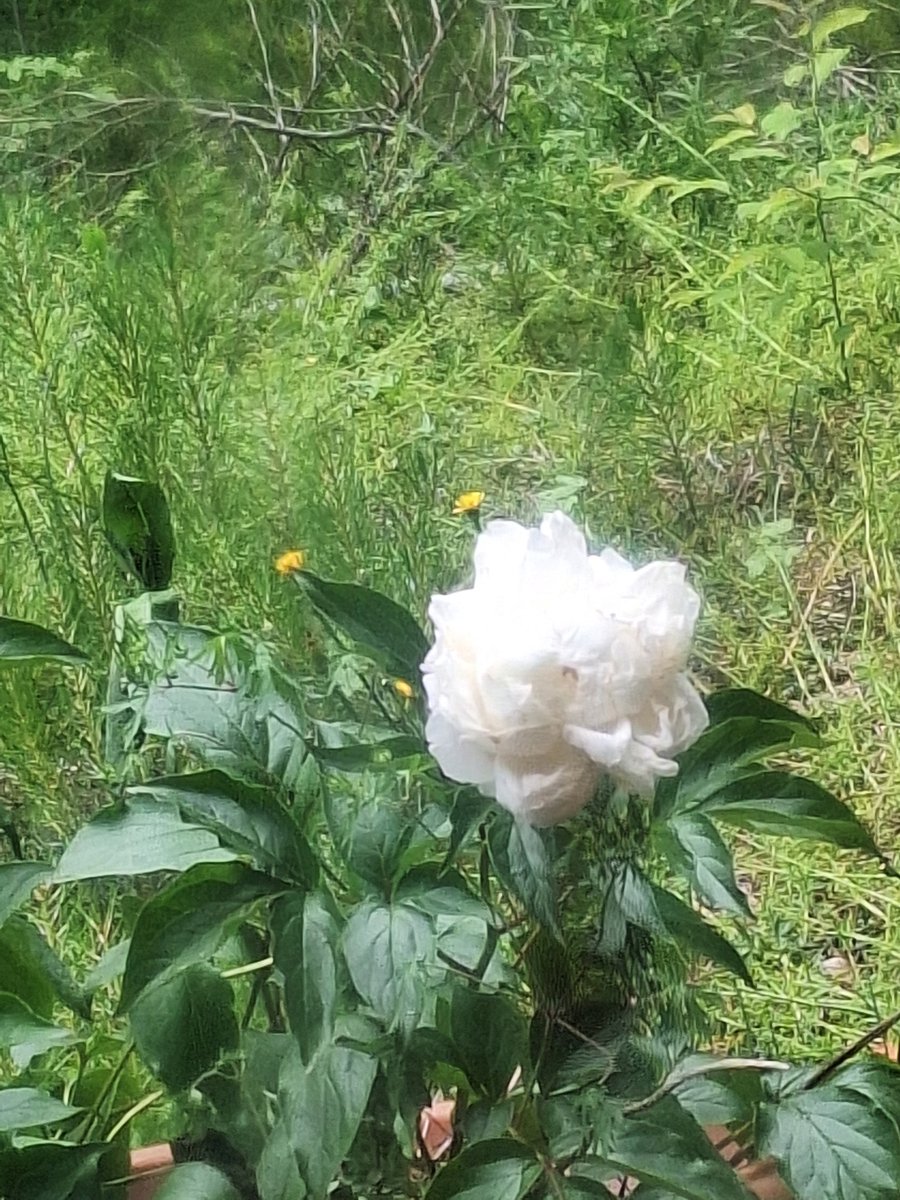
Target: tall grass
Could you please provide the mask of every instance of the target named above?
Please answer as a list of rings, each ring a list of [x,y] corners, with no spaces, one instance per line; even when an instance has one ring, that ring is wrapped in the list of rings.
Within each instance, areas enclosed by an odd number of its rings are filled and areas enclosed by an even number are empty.
[[[592,24],[548,25],[522,42],[523,69],[498,135],[474,139],[449,159],[411,161],[382,220],[366,229],[366,253],[352,253],[362,220],[338,182],[313,196],[300,170],[273,185],[234,168],[235,147],[201,143],[171,166],[102,193],[77,172],[50,187],[31,174],[6,191],[0,207],[0,610],[57,626],[92,651],[99,668],[84,684],[58,689],[52,674],[0,679],[0,797],[21,815],[34,854],[97,802],[100,750],[86,714],[100,689],[111,607],[126,587],[100,534],[98,493],[107,468],[157,478],[172,501],[179,551],[175,575],[193,621],[265,629],[291,653],[300,653],[303,629],[270,566],[275,553],[300,546],[322,574],[367,580],[424,612],[429,594],[465,577],[472,530],[449,513],[457,491],[484,489],[487,513],[527,517],[561,504],[586,521],[594,537],[634,552],[683,555],[706,598],[697,674],[711,682],[738,681],[796,701],[821,718],[830,741],[828,780],[873,824],[890,854],[898,835],[897,616],[896,332],[900,323],[900,176],[858,177],[870,164],[853,139],[888,140],[898,91],[892,74],[877,72],[875,92],[835,77],[815,95],[785,91],[780,71],[805,52],[757,13],[720,35],[715,70],[690,72],[690,6],[628,65],[615,39]],[[734,1044],[811,1055],[896,1004],[897,889],[851,857],[742,845],[748,888],[761,897],[751,956],[760,990],[727,992],[722,1037]],[[760,116],[789,101],[805,114],[795,135],[767,139],[776,156],[733,160],[708,146],[734,124],[709,121],[752,99]],[[725,189],[637,195],[635,184],[661,176],[726,183]],[[753,207],[787,187],[813,199],[762,219]],[[851,964],[839,979],[820,967],[839,950]]]

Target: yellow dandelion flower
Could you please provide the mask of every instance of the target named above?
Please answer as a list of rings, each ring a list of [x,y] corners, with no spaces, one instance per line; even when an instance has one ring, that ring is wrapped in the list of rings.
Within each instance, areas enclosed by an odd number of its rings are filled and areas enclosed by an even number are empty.
[[[485,492],[474,490],[465,492],[457,496],[452,511],[453,515],[462,515],[476,513],[480,508],[485,498]]]
[[[275,570],[280,574],[284,576],[297,572],[303,569],[306,561],[306,556],[304,552],[300,550],[292,550],[284,553],[277,557],[274,562]]]
[[[407,701],[413,700],[415,694],[414,690],[410,683],[403,679],[397,678],[393,683],[393,687],[398,696]]]

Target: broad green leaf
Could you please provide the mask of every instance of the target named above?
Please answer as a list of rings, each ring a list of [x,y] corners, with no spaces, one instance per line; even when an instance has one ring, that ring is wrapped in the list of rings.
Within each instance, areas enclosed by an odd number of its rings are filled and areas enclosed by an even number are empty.
[[[82,1110],[67,1104],[37,1089],[29,1087],[0,1088],[0,1133],[56,1124],[78,1114]]]
[[[673,817],[655,830],[655,840],[666,857],[672,870],[681,875],[697,895],[708,907],[743,916],[751,915],[748,903],[735,878],[732,854],[710,819],[700,813],[685,813]]]
[[[155,1200],[240,1200],[239,1194],[224,1174],[206,1164],[199,1162],[178,1164],[164,1179],[161,1186],[155,1193]]]
[[[368,802],[354,809],[345,798],[330,791],[326,796],[325,815],[335,847],[342,859],[361,879],[375,888],[385,897],[390,895],[396,877],[402,866],[404,854],[416,829],[412,822],[399,812],[390,800]]]
[[[732,1170],[716,1152],[698,1124],[670,1097],[655,1105],[640,1117],[628,1118],[617,1127],[609,1152],[604,1155],[604,1160],[623,1174],[632,1175],[648,1185],[669,1191],[682,1200],[750,1200],[750,1195]]]
[[[256,1169],[256,1184],[261,1200],[304,1200],[307,1192],[291,1143],[289,1130],[284,1118],[279,1118],[272,1126],[261,1151]]]
[[[817,86],[821,87],[842,64],[847,57],[850,50],[846,47],[820,50],[814,54],[812,66],[813,77]]]
[[[837,9],[823,16],[812,25],[811,34],[811,39],[813,50],[817,50],[834,34],[846,28],[865,22],[870,15],[872,10],[857,6],[850,6]]]
[[[706,697],[704,701],[712,726],[734,718],[754,718],[761,722],[774,722],[797,726],[807,731],[818,740],[815,727],[811,720],[795,710],[750,689],[740,688],[721,689]]]
[[[491,823],[488,834],[488,842],[493,865],[502,882],[524,906],[530,915],[551,929],[557,928],[555,884],[553,867],[547,847],[546,834],[506,813],[497,813]]]
[[[878,850],[871,836],[849,809],[824,788],[810,780],[784,772],[758,772],[729,784],[707,798],[701,805],[702,811],[730,824],[756,832],[829,842],[846,849],[855,849],[878,856]]]
[[[298,1048],[292,1047],[284,1061],[280,1075],[278,1096],[284,1125],[311,1200],[323,1200],[355,1138],[367,1106],[377,1069],[377,1059],[354,1049],[334,1045],[322,1047],[307,1068],[302,1062]]]
[[[152,665],[153,677],[143,696],[133,702],[145,732],[188,748],[205,763],[243,778],[265,783],[272,779],[290,790],[302,792],[308,776],[308,757],[305,740],[309,731],[296,694],[273,667],[264,648],[257,646],[252,663],[248,661],[246,648],[216,637],[207,629],[153,621],[145,627],[146,657]]]
[[[662,175],[650,179],[641,181],[629,186],[628,191],[627,201],[630,208],[637,209],[655,192],[662,187],[667,187],[678,182],[677,177]]]
[[[330,907],[317,892],[304,895],[293,893],[276,901],[271,916],[275,964],[284,977],[285,1006],[291,1031],[296,1039],[304,1063],[308,1063],[321,1046],[331,1041],[338,989],[337,960],[340,932]]]
[[[426,750],[421,740],[407,736],[393,736],[374,742],[333,747],[326,747],[307,743],[309,751],[323,767],[346,772],[357,772],[381,769],[386,770],[396,770],[399,763],[425,756]]]
[[[752,985],[752,979],[742,958],[730,943],[689,906],[676,896],[661,888],[651,885],[658,912],[669,935],[677,945],[691,955],[704,957],[734,973],[745,982]]]
[[[13,1200],[101,1200],[99,1164],[102,1157],[111,1151],[108,1144],[69,1145],[52,1142],[41,1142],[18,1149],[0,1150],[0,1194]]]
[[[778,141],[782,141],[803,124],[805,115],[789,102],[780,102],[761,120],[760,127],[764,134]]]
[[[26,1002],[38,1015],[49,1016],[55,1000],[59,1000],[84,1019],[90,1019],[90,1001],[82,988],[76,983],[69,969],[49,943],[43,933],[38,927],[22,917],[13,916],[0,929],[0,991],[10,992]]]
[[[776,1105],[764,1105],[758,1114],[757,1127],[760,1154],[773,1157],[778,1163],[781,1173],[799,1200],[895,1200],[900,1173],[900,1144],[896,1126],[866,1097],[843,1091],[832,1084],[790,1095]]]
[[[293,881],[309,885],[315,882],[317,867],[309,847],[290,812],[281,805],[271,789],[251,784],[218,769],[196,773],[158,778],[128,789],[130,795],[148,795],[169,805],[177,805],[184,821],[211,831],[223,846],[249,859],[261,870],[267,870]]]
[[[394,898],[430,916],[473,917],[488,925],[493,919],[491,909],[480,897],[473,894],[465,880],[458,872],[451,870],[441,870],[436,864],[426,863],[413,868],[404,875],[397,885]]]
[[[79,1040],[72,1031],[58,1026],[33,1012],[24,1001],[12,993],[0,992],[0,1050],[8,1051],[15,1067],[22,1069],[27,1068],[34,1057],[56,1047],[70,1045]]]
[[[897,1130],[900,1138],[900,1067],[893,1063],[881,1059],[874,1061],[859,1060],[841,1068],[831,1079],[830,1085],[843,1092],[857,1095],[883,1113]]]
[[[710,154],[732,145],[736,142],[749,138],[753,138],[757,136],[756,131],[751,128],[744,128],[740,127],[728,131],[727,133],[717,138],[707,146],[706,152]]]
[[[45,864],[33,862],[9,862],[0,864],[0,925],[30,897],[34,889],[47,881],[53,870]]]
[[[301,571],[292,576],[310,599],[314,607],[353,641],[385,663],[386,667],[400,677],[417,679],[420,666],[429,649],[429,643],[418,624],[407,610],[383,594],[360,585],[337,583],[324,580],[307,571]]]
[[[809,74],[809,67],[805,61],[793,64],[785,70],[782,78],[786,87],[797,87],[806,80]]]
[[[135,576],[144,591],[161,591],[169,587],[171,578],[175,551],[174,536],[167,502],[159,484],[110,472],[106,477],[103,496],[103,519],[104,531],[123,568]]]
[[[127,876],[166,871],[183,871],[198,863],[222,863],[232,861],[238,856],[232,851],[221,847],[218,838],[208,829],[185,821],[176,805],[142,797],[133,797],[123,806],[117,805],[103,810],[78,831],[63,854],[54,874],[54,882],[65,882],[109,876]]]
[[[197,864],[147,902],[141,910],[132,933],[122,987],[120,1007],[126,1012],[146,986],[161,976],[168,977],[188,966],[210,960],[224,941],[244,919],[247,909],[257,901],[283,890],[276,881],[241,864]]]
[[[144,989],[131,1007],[130,1024],[137,1051],[150,1069],[168,1087],[177,1091],[188,1087],[202,1075],[213,1068],[223,1053],[234,1050],[238,1046],[239,1030],[234,1011],[234,996],[230,984],[215,970],[203,963],[196,963],[179,972],[157,979]]]
[[[344,955],[354,986],[363,1000],[380,1017],[394,1027],[410,1030],[417,1024],[427,997],[426,967],[434,962],[434,935],[430,921],[420,912],[405,904],[387,904],[368,899],[354,909],[345,928],[342,942]]]
[[[756,1108],[764,1098],[761,1071],[736,1068],[732,1070],[719,1069],[688,1079],[677,1087],[677,1098],[680,1105],[701,1125],[725,1125],[733,1128],[752,1123]],[[690,1055],[679,1062],[678,1069],[686,1073],[708,1064],[721,1067],[727,1060],[710,1055]]]
[[[495,1101],[503,1097],[517,1068],[526,1066],[528,1059],[528,1031],[523,1016],[504,995],[477,991],[473,988],[460,985],[454,989],[450,1010],[450,1035],[470,1082],[485,1094],[488,1100]]]
[[[131,939],[127,938],[109,947],[84,979],[82,986],[85,992],[90,995],[109,984],[124,974],[127,962],[127,956]]]
[[[819,744],[817,737],[802,725],[778,721],[760,720],[753,716],[731,718],[711,726],[679,759],[679,775],[661,782],[655,796],[654,808],[657,815],[695,809],[707,797],[735,779],[747,773],[748,768],[775,753],[795,746],[814,747]]]
[[[72,665],[84,665],[88,660],[85,654],[51,632],[35,624],[0,615],[0,661],[57,661]]]
[[[492,802],[473,789],[467,788],[459,791],[455,795],[450,815],[451,827],[451,834],[446,857],[446,865],[452,864],[460,850],[467,842],[476,826],[483,821],[491,808]]]
[[[713,191],[723,194],[729,194],[731,190],[730,185],[723,179],[710,178],[701,180],[684,180],[672,186],[669,190],[668,196],[670,203],[700,191]]]
[[[40,957],[36,952],[35,939],[30,935],[28,922],[13,916],[0,929],[0,991],[11,993],[26,1003],[31,1010],[43,1017],[50,1018],[56,999],[55,987]]]
[[[438,1172],[426,1194],[427,1200],[521,1200],[534,1185],[542,1173],[541,1164],[534,1152],[520,1142],[509,1138],[500,1138],[481,1141],[467,1147]]]

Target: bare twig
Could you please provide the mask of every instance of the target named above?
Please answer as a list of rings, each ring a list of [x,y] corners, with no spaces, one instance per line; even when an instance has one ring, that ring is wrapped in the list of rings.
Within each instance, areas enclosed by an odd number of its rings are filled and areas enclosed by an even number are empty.
[[[255,6],[253,0],[245,0],[260,50],[265,88],[270,101],[274,122],[281,133],[279,139],[279,151],[272,168],[272,173],[278,176],[283,166],[290,140],[283,134],[284,120],[281,106],[278,99],[271,72],[267,46],[259,24]],[[256,150],[260,149],[254,143]]]
[[[790,1064],[775,1060],[740,1058],[734,1058],[713,1061],[686,1071],[673,1071],[659,1087],[642,1099],[624,1106],[623,1111],[625,1115],[631,1115],[646,1110],[688,1081],[713,1073],[728,1070],[786,1071],[790,1069]]]
[[[809,1090],[820,1085],[843,1065],[877,1039],[881,1037],[900,1021],[900,1011],[897,1011],[877,1024],[848,1047],[843,1050],[816,1071],[804,1084],[803,1090]]]

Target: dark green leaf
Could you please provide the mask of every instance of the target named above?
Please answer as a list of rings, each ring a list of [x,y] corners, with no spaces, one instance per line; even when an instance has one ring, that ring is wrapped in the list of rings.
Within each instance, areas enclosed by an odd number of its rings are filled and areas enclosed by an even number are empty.
[[[387,801],[374,801],[354,809],[341,797],[329,793],[325,806],[326,818],[335,847],[346,864],[365,882],[374,886],[385,897],[390,895],[396,875],[402,866],[404,853],[409,845],[415,830],[414,825],[406,819]]]
[[[702,805],[703,812],[734,825],[755,832],[830,842],[843,848],[861,850],[877,856],[879,851],[870,835],[847,806],[822,787],[811,780],[783,772],[761,772],[729,784],[708,798]]]
[[[0,616],[0,661],[58,661],[72,665],[84,665],[88,660],[85,654],[51,632],[35,624],[7,617]]]
[[[458,872],[451,870],[441,870],[437,865],[428,863],[417,866],[405,874],[396,887],[395,898],[431,916],[474,917],[487,924],[492,923],[493,917],[489,907],[482,899],[471,892],[466,882]]]
[[[458,986],[454,989],[450,1011],[450,1027],[451,1037],[470,1082],[484,1093],[489,1100],[500,1100],[505,1094],[516,1070],[528,1061],[528,1035],[525,1021],[521,1013],[502,995],[477,991],[473,988]]]
[[[713,928],[692,908],[675,895],[652,884],[657,910],[667,931],[676,944],[690,954],[703,957],[724,967],[752,986],[752,979],[742,957],[726,939]]]
[[[534,1152],[520,1142],[507,1138],[497,1138],[478,1142],[466,1148],[438,1172],[426,1194],[428,1200],[520,1200],[535,1184],[541,1173],[541,1165]]]
[[[237,858],[233,851],[221,847],[217,838],[210,830],[184,821],[176,805],[136,796],[123,806],[115,806],[100,811],[91,822],[79,830],[63,854],[54,875],[56,883],[110,876],[127,876],[164,871],[183,871],[198,863],[225,863]]]
[[[333,1045],[322,1047],[307,1068],[303,1065],[298,1048],[291,1048],[282,1067],[279,1083],[279,1098],[283,1121],[311,1200],[322,1200],[349,1150],[363,1118],[377,1070],[377,1060],[357,1050]]]
[[[159,976],[168,976],[190,965],[210,960],[220,946],[244,918],[247,908],[257,901],[278,892],[280,886],[269,877],[237,863],[197,864],[144,905],[133,930],[122,987],[121,1009],[126,1012],[145,987]]]
[[[0,992],[0,1048],[9,1052],[14,1065],[20,1069],[27,1068],[32,1058],[53,1048],[71,1044],[78,1040],[71,1031],[60,1027],[34,1013],[24,1001],[17,996],[6,992]]]
[[[787,706],[766,697],[750,689],[736,688],[734,689],[723,689],[707,696],[704,701],[710,717],[711,724],[716,725],[733,718],[753,718],[759,721],[787,723],[799,726],[815,735],[816,731],[813,721]]]
[[[777,1105],[766,1105],[760,1110],[757,1125],[760,1153],[775,1158],[786,1181],[799,1200],[891,1200],[897,1196],[897,1181],[900,1176],[900,1146],[896,1127],[867,1097],[828,1085],[789,1096]]]
[[[130,1017],[132,1033],[138,1053],[150,1069],[168,1087],[174,1090],[184,1089],[214,1067],[222,1054],[238,1047],[239,1031],[234,1011],[234,996],[230,984],[208,965],[197,963],[177,973],[157,979],[144,989],[131,1007]]]
[[[207,764],[237,776],[261,782],[275,779],[287,789],[303,793],[310,779],[310,765],[315,766],[306,749],[307,728],[297,695],[286,686],[284,678],[259,655],[248,665],[246,647],[217,638],[207,629],[155,622],[146,627],[147,657],[156,672],[142,702],[137,704],[145,733],[174,741],[192,751]]]
[[[219,770],[159,778],[130,788],[129,794],[149,795],[168,806],[177,805],[184,821],[212,831],[224,847],[250,859],[260,870],[268,870],[309,886],[315,882],[316,865],[308,845],[290,813],[281,805],[271,789],[251,784]]]
[[[499,813],[492,822],[488,834],[491,858],[495,868],[502,881],[535,919],[552,929],[557,927],[555,884],[552,864],[547,847],[547,834],[504,813]]]
[[[106,477],[103,496],[103,520],[104,530],[123,568],[135,576],[144,591],[161,591],[168,588],[171,578],[175,552],[174,537],[168,505],[162,489],[155,483],[110,472]]]
[[[648,1185],[662,1189],[683,1200],[750,1200],[750,1196],[739,1179],[714,1149],[698,1124],[670,1097],[655,1105],[639,1118],[630,1118],[618,1125],[609,1153],[604,1155],[605,1161],[623,1174],[632,1175]]]
[[[194,1162],[177,1165],[165,1178],[155,1194],[155,1200],[240,1200],[239,1194],[223,1173],[204,1163]]]
[[[308,749],[323,767],[346,772],[356,772],[380,769],[394,770],[400,762],[425,755],[425,749],[420,739],[407,736],[395,736],[371,743],[346,745],[338,747],[324,747],[308,743]]]
[[[0,1151],[0,1194],[13,1200],[101,1200],[100,1176],[97,1165],[110,1148],[106,1143],[75,1146],[48,1142],[44,1142],[19,1149]]]
[[[390,1025],[409,1030],[417,1024],[427,993],[425,969],[434,961],[434,936],[430,921],[423,914],[404,904],[385,904],[369,899],[358,906],[348,919],[343,938],[343,951],[354,986],[365,1003]]]
[[[37,950],[36,942],[41,936],[25,920],[13,916],[0,929],[0,991],[11,993],[25,1002],[31,1010],[43,1017],[50,1017],[57,997],[55,987]]]
[[[319,1048],[332,1040],[337,993],[337,958],[340,933],[330,906],[316,893],[302,895],[294,893],[278,900],[273,907],[271,923],[273,933],[275,965],[284,975],[285,1005],[291,1030],[296,1039],[304,1063],[308,1063]]]
[[[756,1107],[764,1100],[761,1071],[736,1068],[732,1070],[718,1069],[707,1074],[688,1079],[677,1087],[678,1103],[701,1125],[722,1125],[734,1127],[752,1122]],[[712,1064],[726,1062],[711,1055],[692,1055],[678,1063],[679,1069],[688,1072],[707,1063]]]
[[[64,1103],[46,1093],[34,1088],[24,1087],[0,1088],[0,1133],[49,1125],[56,1124],[69,1118],[82,1110]]]
[[[332,622],[353,641],[377,657],[393,673],[414,681],[418,676],[419,668],[429,648],[429,643],[416,621],[404,608],[382,594],[359,585],[330,582],[305,571],[293,576],[319,612]]]
[[[51,874],[51,869],[44,864],[32,862],[11,862],[0,864],[0,925],[28,899],[35,888],[47,881]]]
[[[710,820],[701,813],[683,813],[672,818],[656,830],[656,839],[672,869],[683,877],[702,901],[709,907],[742,916],[751,915],[748,903],[735,878],[731,852]]]
[[[256,1183],[261,1200],[304,1200],[307,1192],[291,1142],[289,1128],[282,1117],[273,1124],[261,1152],[256,1170]]]
[[[446,858],[447,865],[452,864],[460,850],[468,840],[473,830],[485,818],[493,802],[473,789],[467,789],[458,791],[454,799],[450,815],[451,825],[451,835]]]
[[[656,817],[693,810],[706,798],[728,784],[758,770],[759,761],[777,752],[795,746],[818,746],[820,741],[805,725],[780,721],[764,721],[751,716],[731,718],[708,729],[679,759],[678,775],[664,782],[657,790],[654,807]]]
[[[840,1069],[831,1079],[831,1086],[843,1092],[852,1093],[862,1098],[883,1113],[897,1130],[900,1138],[900,1067],[891,1062],[879,1060],[875,1061],[856,1061]]]
[[[86,976],[83,982],[83,990],[87,995],[91,995],[100,989],[107,986],[114,980],[120,977],[125,971],[130,943],[130,939],[124,939],[109,948]]]

